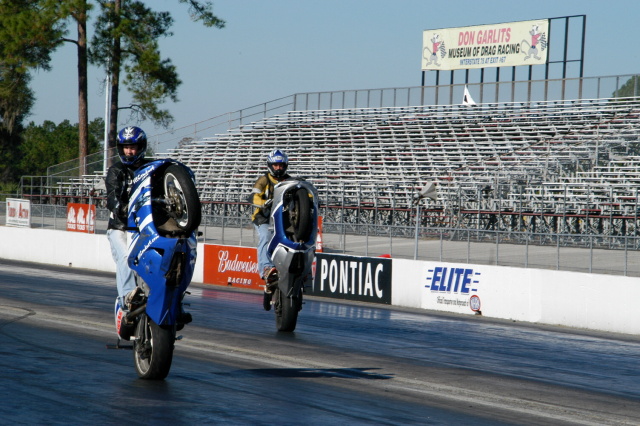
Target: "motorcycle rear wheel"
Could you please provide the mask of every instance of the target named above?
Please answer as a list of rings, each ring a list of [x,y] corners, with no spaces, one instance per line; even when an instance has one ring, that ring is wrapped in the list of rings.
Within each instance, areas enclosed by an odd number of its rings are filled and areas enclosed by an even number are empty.
[[[177,229],[187,234],[192,232],[197,229],[201,222],[201,203],[194,183],[185,168],[176,164],[171,164],[164,172],[162,179],[162,195],[171,207],[157,217],[169,217],[172,226],[168,226],[166,222],[162,225],[158,227],[159,231]]]
[[[136,335],[133,346],[134,363],[138,376],[143,379],[156,380],[162,380],[167,376],[171,367],[176,333],[175,326],[161,326],[152,321],[147,315],[142,315],[136,327]]]
[[[276,302],[275,308],[276,326],[278,331],[287,332],[292,332],[296,329],[298,314],[301,305],[301,301],[298,297],[291,298],[287,297],[278,287],[274,291],[274,298]]]

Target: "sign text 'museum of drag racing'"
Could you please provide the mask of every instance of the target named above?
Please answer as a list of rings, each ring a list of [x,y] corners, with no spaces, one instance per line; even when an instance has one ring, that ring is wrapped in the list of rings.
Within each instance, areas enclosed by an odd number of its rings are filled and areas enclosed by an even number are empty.
[[[525,21],[467,27],[427,30],[423,32],[422,70],[448,70],[545,64],[548,58],[549,30],[549,19]]]

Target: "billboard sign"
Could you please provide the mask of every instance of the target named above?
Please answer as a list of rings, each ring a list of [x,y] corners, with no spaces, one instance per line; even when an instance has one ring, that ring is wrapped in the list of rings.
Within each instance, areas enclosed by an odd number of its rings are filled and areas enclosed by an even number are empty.
[[[67,231],[89,233],[95,233],[95,224],[96,210],[95,205],[90,204],[70,203],[67,206]]]
[[[204,259],[203,282],[207,284],[230,286],[255,289],[264,289],[264,282],[261,278],[258,270],[257,249],[253,247],[229,246],[224,245],[204,244]]]
[[[422,70],[449,70],[545,64],[548,60],[549,30],[549,19],[541,20],[525,21],[477,26],[428,30],[423,31]]]
[[[30,210],[30,201],[28,200],[7,198],[6,203],[6,207],[7,211],[6,216],[6,226],[30,227],[30,221],[31,217]]]
[[[316,253],[315,275],[312,288],[309,293],[313,295],[342,299],[384,304],[391,304],[392,291],[391,290],[392,260],[388,258],[361,257],[320,253]]]
[[[481,304],[480,295],[482,291],[482,273],[481,268],[468,265],[460,266],[445,264],[433,266],[429,265],[426,274],[424,287],[426,291],[423,294],[421,307],[426,309],[443,310],[451,312],[466,313],[472,312],[481,313]]]

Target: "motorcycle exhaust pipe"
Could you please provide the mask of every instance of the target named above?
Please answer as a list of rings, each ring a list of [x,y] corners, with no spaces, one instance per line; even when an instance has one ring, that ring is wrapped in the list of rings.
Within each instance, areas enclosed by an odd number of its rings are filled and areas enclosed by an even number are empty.
[[[127,322],[133,321],[136,317],[144,312],[146,308],[146,303],[144,304],[133,311],[130,312],[126,314],[125,318]]]

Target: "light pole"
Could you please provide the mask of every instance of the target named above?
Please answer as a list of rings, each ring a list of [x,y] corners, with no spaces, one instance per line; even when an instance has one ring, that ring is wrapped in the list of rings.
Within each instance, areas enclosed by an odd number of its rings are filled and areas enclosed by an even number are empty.
[[[105,117],[104,126],[105,124],[104,133],[103,160],[103,174],[105,177],[108,169],[109,149],[108,141],[109,127],[110,117],[111,85],[111,76],[108,70],[105,83]]]
[[[437,198],[437,193],[436,186],[435,182],[427,182],[423,188],[416,194],[414,202],[416,206],[415,231],[414,254],[414,260],[417,260],[418,254],[418,247],[420,224],[421,203],[422,199],[427,198],[434,200],[438,199]]]

